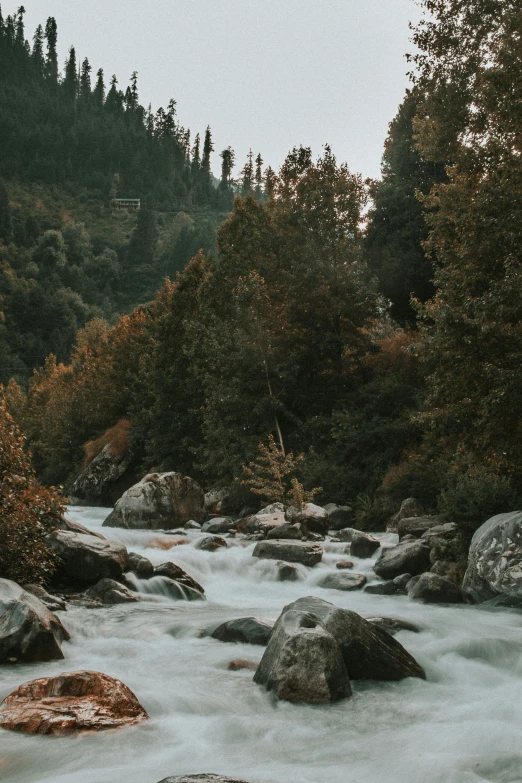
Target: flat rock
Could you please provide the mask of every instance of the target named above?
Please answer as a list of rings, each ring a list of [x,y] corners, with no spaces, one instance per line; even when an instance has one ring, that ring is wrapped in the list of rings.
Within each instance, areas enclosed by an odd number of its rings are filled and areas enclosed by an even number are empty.
[[[230,529],[234,527],[233,521],[227,517],[215,517],[206,521],[202,526],[202,532],[205,532],[213,534],[218,534],[227,533]]]
[[[245,617],[229,621],[222,624],[214,630],[211,636],[219,641],[226,642],[243,643],[266,646],[273,626],[272,625],[254,617]]]
[[[284,523],[284,524],[276,526],[270,529],[267,534],[267,539],[272,540],[288,539],[293,540],[299,540],[302,535],[301,528],[297,525],[289,523]]]
[[[117,502],[113,510],[102,525],[108,527],[120,527],[128,529],[163,529],[167,530],[182,526],[190,520],[202,522],[205,516],[204,503],[204,493],[201,487],[192,479],[176,472],[149,474],[125,492]]]
[[[392,579],[404,573],[408,573],[416,575],[430,569],[430,549],[421,540],[411,542],[401,542],[396,546],[383,550],[374,566],[374,570],[377,575],[384,579]]]
[[[68,633],[60,621],[39,598],[24,590],[17,583],[4,579],[0,579],[0,663],[31,663],[63,659],[60,643],[70,638]]]
[[[421,601],[425,603],[463,603],[463,596],[461,588],[449,579],[434,573],[423,573],[412,587],[408,591],[408,596],[413,600]]]
[[[85,534],[57,529],[48,538],[49,545],[59,554],[60,564],[55,575],[56,578],[65,580],[73,584],[94,584],[103,578],[120,579],[127,565],[127,548],[121,544]]]
[[[158,783],[249,783],[246,781],[234,778],[213,774],[204,773],[206,774],[186,775],[165,778]]]
[[[256,545],[253,552],[253,556],[263,559],[270,559],[281,560],[300,563],[304,565],[312,567],[322,560],[323,553],[323,549],[318,543],[279,541],[259,541]]]
[[[443,521],[441,517],[433,516],[420,516],[418,517],[407,517],[400,520],[397,527],[397,530],[400,540],[407,535],[412,535],[416,537],[420,537],[429,529],[440,525]]]
[[[378,627],[392,635],[401,631],[408,631],[418,633],[420,629],[419,627],[409,622],[398,618],[390,617],[375,616],[375,617],[366,617],[366,621]]]
[[[362,589],[368,580],[364,575],[353,573],[329,573],[318,582],[318,586],[328,589],[334,589],[344,591],[350,591]]]
[[[147,719],[148,715],[128,687],[118,680],[102,673],[89,671],[77,671],[34,680],[24,684],[6,697],[0,705],[0,728],[31,734],[64,734],[111,729],[132,725]]]

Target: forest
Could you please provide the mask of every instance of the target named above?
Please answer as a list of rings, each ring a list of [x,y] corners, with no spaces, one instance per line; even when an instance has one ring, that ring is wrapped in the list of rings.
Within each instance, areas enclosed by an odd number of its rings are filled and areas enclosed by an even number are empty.
[[[292,149],[278,173],[251,154],[236,179],[232,148],[221,151],[221,178],[213,176],[211,128],[193,138],[178,122],[175,101],[154,113],[140,105],[136,72],[124,92],[100,70],[93,79],[89,60],[78,63],[72,47],[62,74],[56,58],[57,27],[51,17],[27,43],[22,9],[0,22],[0,380],[4,385],[4,411],[25,434],[37,477],[46,485],[69,487],[77,474],[117,429],[139,472],[174,469],[198,480],[206,489],[230,487],[239,507],[249,499],[243,471],[271,436],[281,452],[299,455],[298,475],[305,488],[320,487],[319,499],[353,504],[361,529],[379,529],[404,498],[416,497],[424,508],[457,520],[468,536],[490,514],[515,507],[522,497],[520,360],[522,356],[520,115],[519,37],[520,12],[511,4],[475,1],[469,4],[426,2],[433,17],[415,28],[411,86],[390,125],[378,181],[367,181],[338,160],[327,144],[316,158],[307,146]],[[113,209],[115,197],[142,199],[136,215]]]

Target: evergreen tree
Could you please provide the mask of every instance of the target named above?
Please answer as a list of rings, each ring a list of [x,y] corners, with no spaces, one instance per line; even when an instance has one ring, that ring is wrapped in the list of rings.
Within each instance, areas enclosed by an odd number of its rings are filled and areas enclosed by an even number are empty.
[[[192,152],[192,167],[197,171],[199,171],[201,163],[200,152],[200,136],[198,132],[195,138],[193,147]]]
[[[76,55],[75,49],[72,45],[69,50],[69,55],[66,61],[65,66],[63,85],[63,89],[65,94],[69,100],[74,101],[76,98],[78,91],[78,77]]]
[[[205,134],[201,164],[202,171],[210,178],[210,157],[212,152],[214,148],[212,141],[211,130],[209,125],[206,130]]]
[[[231,176],[235,161],[235,154],[230,146],[221,152],[220,156],[222,160],[221,173],[221,187],[225,189],[229,187],[232,181]]]
[[[88,58],[85,58],[82,63],[81,68],[79,87],[79,94],[82,101],[86,102],[90,99],[91,95],[91,75],[92,68],[89,63]]]
[[[254,171],[253,154],[250,148],[246,163],[241,172],[242,194],[247,195],[251,193],[253,188]]]
[[[262,171],[263,161],[261,154],[262,153],[258,153],[255,160],[255,165],[256,163],[254,182],[255,180],[255,193],[257,199],[261,198],[262,193],[263,175]]]
[[[45,37],[47,44],[46,72],[48,77],[52,84],[57,84],[58,80],[58,68],[57,45],[57,25],[54,17],[48,17],[45,28]]]
[[[45,65],[44,58],[44,32],[42,26],[38,25],[33,38],[33,42],[32,59],[38,74],[43,74]]]
[[[9,199],[7,191],[3,182],[0,179],[0,242],[7,243],[11,241],[12,237],[12,230],[11,213],[9,203]]]
[[[24,19],[25,9],[22,5],[18,9],[16,16],[15,31],[15,40],[16,44],[20,47],[25,47],[25,42]]]
[[[94,104],[99,108],[102,108],[105,100],[105,93],[104,72],[101,67],[97,72],[97,78],[93,93]]]

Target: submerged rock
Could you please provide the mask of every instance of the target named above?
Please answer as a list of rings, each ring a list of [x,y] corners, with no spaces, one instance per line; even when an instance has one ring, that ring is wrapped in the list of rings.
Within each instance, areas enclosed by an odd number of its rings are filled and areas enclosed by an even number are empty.
[[[228,621],[222,624],[214,630],[211,636],[216,639],[223,642],[246,643],[256,645],[266,646],[272,629],[272,625],[254,617],[246,617]]]
[[[336,563],[336,568],[340,570],[352,569],[354,567],[354,563],[351,561],[345,560],[347,561],[340,561]]]
[[[197,591],[203,594],[205,593],[204,587],[179,566],[169,561],[155,567],[154,568],[154,576],[165,576]]]
[[[245,659],[235,659],[229,663],[227,667],[228,671],[237,671],[246,669],[254,671],[256,670],[258,665],[256,662]]]
[[[195,547],[203,551],[214,552],[221,548],[227,548],[227,543],[222,537],[214,535],[204,537],[195,543]]]
[[[277,575],[278,581],[298,581],[304,578],[299,570],[294,564],[283,561],[281,561],[276,564],[277,566]]]
[[[130,529],[163,529],[167,530],[182,526],[190,520],[202,522],[205,516],[204,503],[204,493],[201,487],[192,479],[176,472],[149,474],[125,492],[102,525],[108,527],[120,527]]]
[[[60,621],[39,598],[24,590],[14,582],[0,578],[0,663],[31,663],[63,659],[60,643],[70,638],[68,633]]]
[[[128,552],[126,571],[132,571],[139,579],[150,579],[154,574],[154,568],[150,560],[134,552]]]
[[[334,573],[336,572],[325,575],[318,583],[318,586],[328,589],[334,589],[344,591],[350,591],[362,589],[368,580],[364,575],[348,573]]]
[[[185,775],[165,778],[158,783],[249,783],[246,781],[219,775],[204,773],[205,774]]]
[[[208,520],[202,525],[202,532],[210,533],[212,534],[227,533],[234,525],[231,519],[227,517],[216,517]]]
[[[302,542],[276,541],[267,541],[259,541],[255,547],[252,556],[264,559],[269,559],[282,560],[300,563],[307,566],[314,566],[322,559],[323,553],[322,547],[315,543]]]
[[[127,548],[121,544],[85,534],[62,530],[56,530],[48,538],[49,545],[58,553],[60,564],[54,577],[65,580],[73,584],[94,584],[103,578],[120,579],[127,565]]]
[[[421,575],[412,586],[408,589],[408,596],[413,600],[422,601],[426,603],[463,603],[463,596],[461,588],[449,579],[434,573],[427,572]]]
[[[342,542],[351,543],[353,537],[359,533],[356,529],[350,527],[344,528],[339,531],[337,535],[338,539]]]
[[[430,549],[421,540],[409,542],[402,542],[397,545],[382,552],[374,566],[374,570],[377,575],[384,579],[392,579],[407,572],[413,575],[416,575],[428,570],[430,567]]]
[[[465,574],[462,589],[469,599],[476,602],[488,601],[501,598],[507,605],[522,606],[522,511],[495,515],[479,527],[473,536],[469,553],[468,567]]]
[[[369,558],[382,546],[378,540],[371,536],[361,532],[355,532],[350,544],[350,554],[355,557],[362,558]]]
[[[107,605],[111,605],[127,603],[133,603],[139,601],[139,597],[126,586],[109,578],[104,578],[95,585],[87,590],[85,594],[88,599],[95,600]]]
[[[102,673],[89,671],[77,671],[34,680],[24,684],[4,699],[0,706],[0,728],[31,734],[64,734],[117,728],[135,724],[149,717],[131,690],[120,681]]]
[[[394,595],[396,592],[396,587],[393,580],[389,581],[372,584],[366,586],[364,592],[366,593],[378,595]]]

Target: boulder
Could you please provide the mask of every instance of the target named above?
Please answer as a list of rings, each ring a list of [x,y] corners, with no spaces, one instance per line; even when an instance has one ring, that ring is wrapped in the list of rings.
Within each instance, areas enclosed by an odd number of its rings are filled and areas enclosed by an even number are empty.
[[[139,601],[139,597],[126,586],[109,578],[104,578],[87,590],[85,594],[88,599],[98,601],[103,604],[107,605],[111,605],[127,603],[133,603]]]
[[[140,592],[144,594],[164,596],[172,600],[192,601],[197,600],[205,600],[205,596],[203,592],[166,576],[155,576],[140,586]]]
[[[58,660],[64,657],[60,647],[61,642],[69,639],[69,635],[60,621],[39,598],[24,590],[14,582],[0,578],[0,663],[28,663]]]
[[[381,545],[379,541],[371,536],[361,532],[356,532],[351,541],[350,548],[350,554],[355,557],[362,558],[370,558]]]
[[[393,579],[393,583],[396,589],[396,592],[402,594],[406,594],[407,590],[407,586],[412,578],[412,574],[406,573],[398,576]]]
[[[154,576],[165,576],[185,586],[204,594],[205,590],[198,582],[179,566],[169,561],[154,567]]]
[[[522,606],[522,510],[493,516],[479,527],[473,536],[469,552],[469,560],[462,587],[468,598],[476,602],[481,602],[494,599],[500,599],[508,605]]]
[[[128,552],[126,571],[131,571],[140,579],[150,579],[154,574],[154,568],[150,560],[134,552]]]
[[[422,507],[415,498],[407,498],[402,503],[399,510],[390,520],[387,527],[388,532],[396,532],[399,523],[403,518],[421,517],[425,513]]]
[[[350,679],[399,680],[410,676],[424,678],[425,673],[412,656],[388,633],[350,610],[340,609],[321,599],[309,597],[300,599],[285,607],[275,625],[267,647],[254,677],[254,681],[274,691],[278,698],[294,701],[325,702],[343,698],[351,694]]]
[[[348,527],[353,523],[354,512],[352,507],[347,505],[339,506],[335,504],[328,504],[325,508],[329,516],[329,529],[335,531],[339,531]]]
[[[245,659],[235,659],[229,663],[227,667],[228,671],[237,671],[247,669],[254,671],[256,670],[258,665],[256,662]]]
[[[364,592],[367,593],[377,595],[394,595],[397,591],[395,586],[394,581],[387,581],[385,582],[381,582],[369,585],[366,586]]]
[[[147,719],[148,715],[128,687],[118,680],[98,672],[86,671],[77,671],[34,680],[24,684],[6,697],[0,705],[0,728],[31,734],[64,734],[111,729],[132,725]]]
[[[203,773],[205,774],[185,775],[165,778],[158,783],[247,783],[246,781],[224,776],[213,774]]]
[[[329,527],[329,521],[328,512],[323,508],[312,503],[306,503],[301,509],[294,507],[289,507],[285,515],[287,520],[292,524],[300,524],[301,528],[303,534],[314,533],[321,535],[327,535]]]
[[[339,541],[349,543],[352,541],[354,536],[360,532],[352,528],[348,527],[343,529],[338,532],[337,536]]]
[[[286,560],[284,561],[295,562],[312,567],[322,560],[323,550],[318,544],[305,542],[271,541],[259,541],[256,545],[253,552],[253,556],[263,559]]]
[[[100,452],[87,466],[74,481],[70,491],[70,502],[78,504],[84,503],[90,505],[113,505],[130,486],[135,482],[136,478],[129,469],[132,462],[132,455],[128,449],[122,450],[116,449],[112,443],[107,443]]]
[[[201,530],[201,524],[200,524],[194,520],[189,520],[184,526],[185,530]]]
[[[432,565],[438,561],[448,561],[453,565],[449,567],[456,567],[457,563],[467,560],[468,550],[464,537],[456,524],[451,522],[448,522],[432,527],[423,534],[422,539],[431,550],[430,559]]]
[[[371,624],[380,628],[391,635],[394,635],[400,631],[408,631],[418,633],[420,629],[415,625],[399,618],[375,616],[377,617],[367,617],[366,621]]]
[[[406,536],[409,535],[417,537],[420,537],[429,529],[440,525],[442,521],[441,517],[433,516],[422,516],[418,517],[403,518],[398,524],[397,529],[400,541]]]
[[[287,524],[287,522],[282,504],[277,503],[266,507],[256,514],[248,518],[246,522],[242,521],[240,525],[240,529],[247,534],[252,534],[264,530],[265,534],[275,527]]]
[[[440,576],[449,576],[452,571],[454,574],[458,575],[460,581],[464,574],[461,564],[456,562],[443,560],[437,560],[430,566],[430,572],[437,574]],[[433,550],[431,550],[430,559],[433,557]]]
[[[421,601],[425,603],[463,603],[463,597],[461,588],[449,579],[434,573],[427,572],[421,575],[413,586],[408,591],[408,596],[413,600]]]
[[[376,574],[384,579],[392,579],[407,572],[413,575],[416,575],[428,570],[430,566],[430,559],[429,561],[430,549],[421,540],[412,542],[400,543],[396,546],[383,550],[379,558],[373,567]]]
[[[227,533],[234,525],[231,519],[227,517],[217,517],[209,519],[205,522],[201,528],[203,532],[214,534],[218,534]]]
[[[270,529],[267,534],[267,539],[273,540],[282,539],[288,539],[299,540],[302,535],[300,526],[289,523],[285,523]]]
[[[204,509],[207,514],[222,514],[229,500],[230,496],[229,490],[223,488],[221,489],[211,490],[204,495]]]
[[[107,540],[105,536],[84,526],[80,523],[69,519],[63,516],[60,516],[57,521],[56,528],[62,530],[93,536],[103,540]]]
[[[227,543],[222,537],[214,535],[209,535],[199,540],[195,543],[195,547],[203,551],[214,552],[221,548],[227,548]]]
[[[294,564],[283,561],[279,561],[276,565],[277,565],[277,577],[278,581],[298,581],[304,578],[299,570]]]
[[[130,529],[173,529],[186,523],[192,519],[202,523],[205,516],[204,503],[204,493],[200,486],[192,479],[176,472],[153,473],[146,476],[139,482],[126,491],[116,504],[114,509],[102,525],[109,527],[120,527]]]
[[[127,565],[127,548],[121,544],[85,534],[66,531],[57,529],[49,536],[48,542],[51,547],[59,556],[60,564],[54,577],[76,584],[94,584],[103,578],[120,579]]]
[[[216,639],[223,642],[246,643],[256,645],[266,646],[272,630],[272,625],[254,617],[246,617],[228,621],[222,624],[214,630],[211,636]]]
[[[27,584],[22,586],[24,590],[39,599],[51,612],[62,611],[67,611],[67,603],[63,598],[51,595],[40,585],[36,584]]]
[[[348,697],[352,692],[348,673],[337,642],[321,623],[320,619],[313,614],[290,605],[284,609],[275,626],[267,647],[254,676],[254,681],[275,694],[276,698],[293,702],[320,703],[335,701]]]
[[[362,589],[368,580],[364,575],[348,573],[333,573],[329,573],[318,582],[318,586],[328,589],[334,589],[344,591],[350,591]]]

